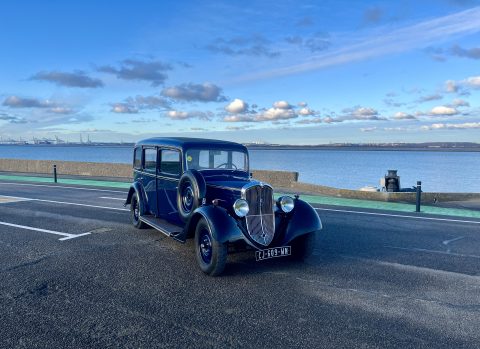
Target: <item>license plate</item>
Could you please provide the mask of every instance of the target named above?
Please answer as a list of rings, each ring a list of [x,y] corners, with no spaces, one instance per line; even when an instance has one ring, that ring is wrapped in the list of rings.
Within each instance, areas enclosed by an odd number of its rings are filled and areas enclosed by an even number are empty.
[[[256,261],[259,261],[271,258],[287,256],[291,255],[291,246],[284,246],[282,247],[278,247],[261,250],[257,250],[256,253]]]

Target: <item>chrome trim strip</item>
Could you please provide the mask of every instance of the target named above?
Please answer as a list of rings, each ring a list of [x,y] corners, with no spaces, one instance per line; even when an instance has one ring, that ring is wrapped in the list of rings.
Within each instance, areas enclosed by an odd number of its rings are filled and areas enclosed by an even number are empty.
[[[212,184],[209,184],[207,180],[207,186],[214,187],[214,188],[230,190],[235,191],[240,191],[243,189],[239,188],[224,186],[220,186]]]
[[[157,174],[157,175],[147,172],[136,169],[134,169],[134,172],[144,175],[146,175],[150,177],[155,177],[158,179],[163,179],[173,181],[179,181],[179,178],[174,178],[162,176]]]

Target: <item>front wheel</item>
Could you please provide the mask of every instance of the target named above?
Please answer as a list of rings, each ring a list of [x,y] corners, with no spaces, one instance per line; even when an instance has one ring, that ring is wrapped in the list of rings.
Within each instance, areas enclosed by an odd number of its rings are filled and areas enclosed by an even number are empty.
[[[146,228],[146,224],[140,220],[140,205],[139,201],[138,196],[136,193],[132,196],[130,207],[130,212],[132,224],[138,229],[142,229]]]
[[[301,236],[292,241],[291,245],[292,247],[292,258],[295,260],[301,261],[305,260],[313,254],[314,249],[316,240],[317,240],[317,236],[315,232],[313,232]]]
[[[195,250],[196,258],[201,270],[205,273],[211,276],[217,276],[221,274],[225,268],[227,257],[228,247],[226,243],[221,243],[214,238],[210,228],[206,220],[202,218],[198,223],[195,232]]]

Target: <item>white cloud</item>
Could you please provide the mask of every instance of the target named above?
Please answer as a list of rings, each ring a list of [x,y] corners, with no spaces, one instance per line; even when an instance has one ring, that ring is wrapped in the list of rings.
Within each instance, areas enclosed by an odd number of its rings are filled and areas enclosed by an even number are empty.
[[[380,116],[377,110],[373,108],[358,106],[353,108],[347,108],[342,111],[344,114],[338,117],[330,118],[332,120],[326,122],[340,122],[354,120],[386,120],[386,118]]]
[[[273,107],[256,115],[255,117],[255,121],[266,121],[283,120],[296,118],[298,116],[293,109],[285,108]],[[277,102],[273,106],[278,105]],[[282,104],[280,104],[280,106],[285,106]]]
[[[472,76],[474,77],[470,77],[464,80],[463,83],[469,87],[477,89],[480,88],[480,76]]]
[[[360,131],[363,132],[373,132],[377,130],[377,127],[367,127],[365,128],[360,128]]]
[[[353,109],[352,115],[355,115],[361,117],[367,117],[371,116],[378,115],[378,113],[376,109],[365,107],[360,107],[354,110]]]
[[[292,109],[292,107],[287,101],[281,100],[282,101],[278,101],[274,102],[273,107],[276,109]]]
[[[445,88],[447,92],[452,93],[459,93],[468,94],[468,89],[480,89],[480,76],[472,76],[463,80],[457,81],[451,80],[447,80],[445,83]]]
[[[416,119],[416,117],[410,114],[403,112],[396,112],[393,117],[396,120],[409,120]]]
[[[237,98],[235,99],[225,107],[225,110],[230,113],[234,114],[241,113],[245,113],[248,109],[248,104],[244,101],[240,99]]]
[[[116,103],[112,105],[112,107],[111,111],[115,113],[130,114],[134,114],[138,113],[138,109],[137,109],[133,107],[127,103]]]
[[[458,114],[458,110],[457,109],[453,107],[443,106],[436,106],[431,110],[430,115],[454,115]]]
[[[324,118],[323,121],[323,122],[328,123],[332,123],[337,121],[332,117],[330,116],[328,116]]]
[[[198,119],[207,121],[211,119],[213,117],[213,113],[211,112],[195,111],[190,111],[186,112],[186,111],[171,110],[167,112],[167,116],[171,119],[178,120],[184,120],[194,118],[198,118]]]
[[[231,115],[223,118],[223,121],[228,122],[253,122],[255,121],[252,115]]]
[[[304,116],[310,116],[315,115],[315,112],[311,109],[307,107],[302,107],[304,108],[301,108],[298,112],[299,115]]]
[[[462,123],[458,124],[446,123],[437,123],[430,125],[422,126],[421,129],[426,131],[433,130],[437,130],[448,129],[452,130],[473,129],[479,129],[480,127],[480,122],[471,122],[469,123]]]

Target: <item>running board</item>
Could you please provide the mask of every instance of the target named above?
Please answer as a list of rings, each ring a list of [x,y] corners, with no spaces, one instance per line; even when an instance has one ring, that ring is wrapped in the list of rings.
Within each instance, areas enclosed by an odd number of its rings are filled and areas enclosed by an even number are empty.
[[[182,235],[183,229],[178,226],[168,222],[166,220],[162,219],[152,216],[140,216],[140,220],[153,228],[161,232],[167,236],[175,239],[181,242],[186,242],[178,237]]]

